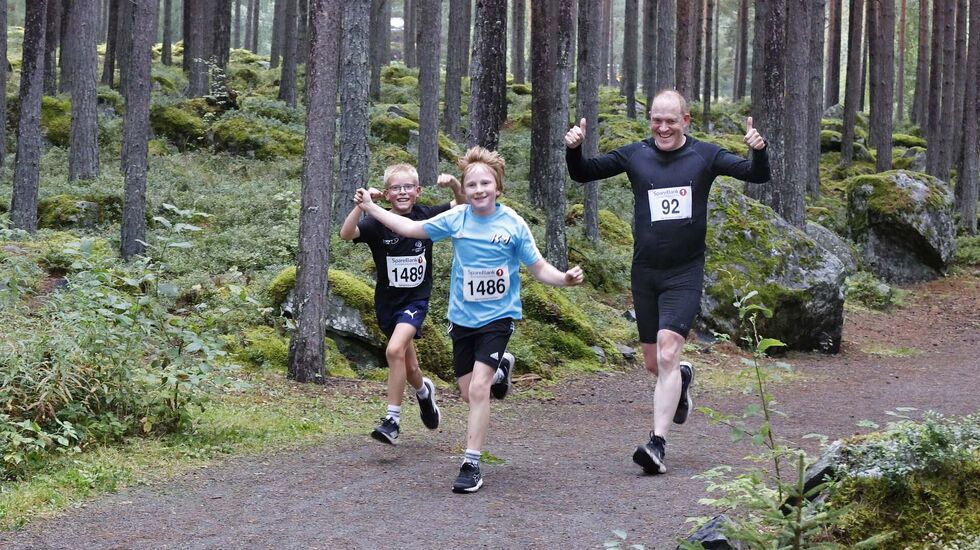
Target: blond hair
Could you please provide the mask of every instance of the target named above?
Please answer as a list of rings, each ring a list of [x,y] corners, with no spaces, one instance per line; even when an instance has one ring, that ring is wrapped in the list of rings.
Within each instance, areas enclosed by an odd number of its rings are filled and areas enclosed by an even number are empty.
[[[484,164],[493,172],[496,182],[497,191],[503,193],[504,184],[505,160],[498,152],[489,150],[480,146],[474,146],[465,152],[457,161],[457,167],[462,171],[464,181],[468,173],[475,164]]]
[[[412,177],[416,186],[419,186],[419,178],[418,173],[415,167],[406,163],[400,163],[398,164],[390,165],[385,170],[383,178],[385,188],[387,188],[390,180],[394,176],[398,174],[406,174]]]
[[[689,109],[687,101],[681,93],[673,89],[665,89],[658,92],[651,101],[650,104],[650,112],[648,116],[652,113],[652,104],[658,99],[662,97],[670,97],[676,100],[679,106],[682,115],[690,115]]]

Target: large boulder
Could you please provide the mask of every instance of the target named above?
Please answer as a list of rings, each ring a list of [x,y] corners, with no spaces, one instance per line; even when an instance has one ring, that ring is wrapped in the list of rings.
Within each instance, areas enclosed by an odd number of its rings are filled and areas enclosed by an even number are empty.
[[[855,251],[852,245],[834,232],[817,223],[811,222],[807,222],[804,230],[806,234],[818,244],[834,255],[841,262],[847,275],[857,272],[859,266],[855,255]]]
[[[889,282],[915,282],[934,279],[942,275],[953,258],[955,250],[955,239],[953,195],[949,187],[942,181],[926,174],[901,170],[895,170],[883,173],[853,177],[846,182],[848,199],[848,225],[852,239],[857,245],[867,269]]]
[[[752,303],[761,304],[772,310],[772,318],[760,317],[756,320],[760,336],[781,339],[790,349],[807,350],[818,349],[832,354],[839,351],[843,321],[843,284],[847,270],[838,258],[800,230],[787,223],[770,208],[740,193],[733,183],[722,180],[713,188],[710,196],[704,293],[701,304],[701,322],[709,329],[733,335],[737,340],[746,332],[734,303],[735,298],[757,290],[760,296]]]

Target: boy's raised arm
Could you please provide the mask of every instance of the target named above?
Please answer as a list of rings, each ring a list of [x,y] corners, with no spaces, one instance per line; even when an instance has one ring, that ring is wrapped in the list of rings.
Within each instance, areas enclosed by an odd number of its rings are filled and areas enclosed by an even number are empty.
[[[558,287],[565,286],[576,286],[581,284],[584,280],[584,273],[581,267],[577,265],[564,272],[559,270],[553,266],[543,258],[533,264],[527,266],[529,273],[537,280],[545,284]]]
[[[373,217],[393,231],[405,237],[424,239],[428,239],[429,235],[425,230],[422,223],[393,213],[382,208],[373,201],[370,191],[361,187],[355,193],[354,202],[358,204],[361,210]]]
[[[451,208],[461,204],[466,204],[467,202],[460,183],[458,179],[450,174],[443,173],[438,176],[437,185],[444,188],[449,187],[453,193],[454,199],[450,202]]]

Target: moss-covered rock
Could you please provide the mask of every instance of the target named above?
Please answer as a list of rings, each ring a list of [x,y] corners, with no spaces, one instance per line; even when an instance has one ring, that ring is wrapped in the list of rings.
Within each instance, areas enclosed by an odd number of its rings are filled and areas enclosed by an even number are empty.
[[[605,153],[626,145],[646,138],[650,136],[649,126],[642,120],[633,120],[621,115],[608,115],[599,117],[599,130],[598,149],[600,153]]]
[[[848,302],[856,303],[869,308],[884,311],[890,309],[894,304],[894,292],[889,285],[877,279],[873,274],[866,272],[859,272],[848,277],[845,283],[845,297]]]
[[[249,113],[253,113],[261,117],[276,120],[286,124],[302,124],[305,119],[305,113],[302,109],[295,107],[291,107],[286,103],[279,100],[250,99],[242,105],[242,110]]]
[[[411,68],[399,63],[390,63],[382,68],[380,79],[382,83],[393,83],[404,77],[408,76],[413,77],[417,80],[419,73],[418,68]]]
[[[927,141],[923,138],[906,134],[896,133],[892,135],[892,141],[894,146],[909,147],[920,147],[924,148],[927,147]]]
[[[61,147],[68,147],[70,140],[71,104],[68,99],[62,99],[43,95],[41,105],[41,126],[44,132],[46,139],[53,145]]]
[[[628,223],[609,210],[604,209],[600,209],[598,213],[599,228],[601,239],[606,242],[632,247],[633,241],[632,228]],[[584,205],[577,203],[570,206],[566,214],[566,221],[569,226],[580,226],[583,220],[584,212]]]
[[[125,102],[121,94],[116,90],[104,85],[100,85],[97,89],[97,104],[111,108],[112,112],[121,117],[125,111]]]
[[[304,154],[304,136],[279,126],[275,126],[260,118],[237,115],[229,115],[223,117],[212,126],[214,149],[264,160],[270,160],[282,158],[298,158]]]
[[[182,150],[201,147],[207,145],[207,124],[185,104],[153,104],[150,110],[150,127],[157,136],[165,137],[172,143]]]
[[[530,83],[521,83],[519,84],[513,84],[510,89],[514,94],[526,96],[527,95],[531,95],[532,91]]]
[[[119,197],[114,195],[93,195],[84,196],[58,195],[43,198],[38,201],[38,227],[43,228],[56,229],[74,227],[91,227],[107,223],[116,223],[121,220],[123,200]]]
[[[265,326],[260,326],[247,329],[244,334],[245,346],[235,355],[238,359],[255,367],[285,371],[287,367],[288,351],[288,340],[271,327]]]
[[[729,134],[705,134],[696,132],[692,134],[695,139],[716,145],[724,149],[737,155],[744,156],[748,155],[748,147],[741,135]]]
[[[378,138],[389,143],[404,145],[408,145],[413,131],[417,132],[419,127],[418,123],[405,117],[386,112],[371,118],[370,131]],[[439,151],[439,157],[450,162],[456,161],[460,153],[455,143],[444,134],[440,132],[438,137]]]
[[[789,225],[770,208],[741,194],[734,184],[720,180],[712,189],[709,199],[705,285],[701,306],[701,320],[711,329],[735,336],[732,341],[739,341],[744,330],[733,302],[752,291],[760,293],[754,303],[763,305],[773,311],[772,317],[758,319],[759,334],[779,339],[793,349],[835,352],[839,349],[843,320],[843,296],[841,288],[845,277],[844,267],[839,260],[798,229]]]
[[[533,279],[522,274],[521,286],[522,290],[521,296],[524,314],[527,318],[534,319],[555,326],[558,330],[571,333],[586,344],[601,344],[603,340],[585,313],[571,302],[559,289],[545,285]]]

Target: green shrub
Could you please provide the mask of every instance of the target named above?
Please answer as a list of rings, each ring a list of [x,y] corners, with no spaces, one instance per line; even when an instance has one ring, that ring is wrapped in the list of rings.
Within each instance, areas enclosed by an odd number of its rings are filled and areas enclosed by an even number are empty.
[[[207,124],[185,104],[153,104],[150,111],[150,122],[151,128],[155,134],[166,138],[182,150],[200,147],[206,145],[207,129]]]
[[[866,272],[859,272],[848,277],[845,281],[844,289],[846,301],[855,302],[869,308],[879,310],[888,310],[895,304],[895,294],[889,285],[877,279],[873,274]]]
[[[242,113],[225,115],[212,127],[215,150],[248,156],[263,160],[269,160],[285,158],[300,158],[304,152],[304,135],[274,121]]]
[[[980,235],[974,236],[969,236],[965,235],[956,238],[956,250],[954,260],[955,264],[973,266],[980,265]]]
[[[41,125],[47,139],[52,145],[63,147],[67,147],[70,141],[71,104],[69,100],[47,96],[43,96],[41,107]]]

